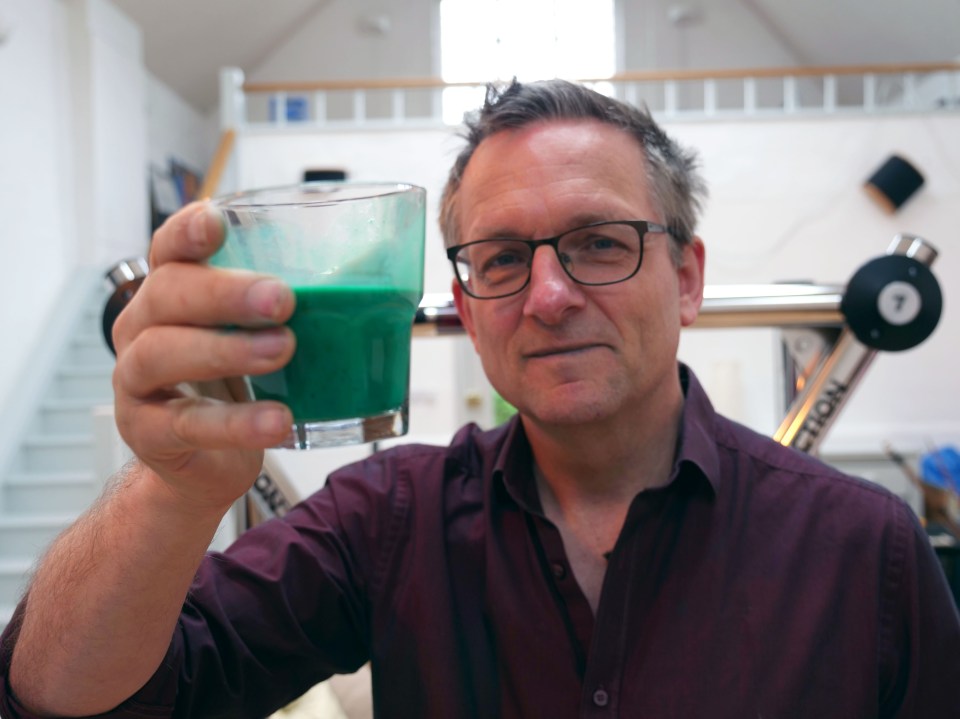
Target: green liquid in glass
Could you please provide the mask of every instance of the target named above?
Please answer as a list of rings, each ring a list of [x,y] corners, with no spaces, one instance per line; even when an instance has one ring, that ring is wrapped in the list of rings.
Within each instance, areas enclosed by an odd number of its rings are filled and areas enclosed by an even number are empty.
[[[291,361],[280,371],[249,378],[255,399],[279,400],[289,406],[297,423],[368,417],[398,408],[405,403],[409,378],[411,332],[419,296],[417,292],[384,287],[321,287],[294,287],[296,309],[288,324],[297,337],[297,348]]]

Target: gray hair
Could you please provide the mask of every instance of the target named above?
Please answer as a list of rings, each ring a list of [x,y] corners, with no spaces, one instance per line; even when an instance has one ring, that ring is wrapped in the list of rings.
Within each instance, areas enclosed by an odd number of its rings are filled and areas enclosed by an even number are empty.
[[[482,141],[500,131],[520,128],[540,121],[594,119],[621,129],[636,139],[645,153],[648,181],[652,195],[674,240],[674,258],[679,259],[679,246],[691,242],[699,213],[707,193],[706,184],[698,172],[698,161],[695,153],[680,146],[661,129],[646,110],[642,110],[572,82],[553,80],[521,84],[515,80],[505,86],[487,85],[484,107],[465,117],[463,136],[467,143],[452,167],[442,196],[439,223],[446,247],[460,244],[458,194],[463,174],[473,154]]]

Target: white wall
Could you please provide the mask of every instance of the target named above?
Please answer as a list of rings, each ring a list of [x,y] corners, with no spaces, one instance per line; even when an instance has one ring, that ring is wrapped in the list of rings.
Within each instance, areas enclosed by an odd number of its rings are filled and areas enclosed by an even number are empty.
[[[907,232],[923,236],[942,251],[933,268],[944,294],[944,314],[934,335],[926,343],[904,353],[881,353],[831,433],[825,449],[879,449],[885,439],[923,450],[928,442],[960,441],[960,420],[955,403],[960,394],[960,377],[954,370],[954,356],[960,331],[960,317],[952,308],[960,277],[960,254],[955,246],[957,209],[960,204],[960,146],[954,141],[960,130],[960,117],[954,114],[923,116],[878,116],[871,119],[829,119],[688,124],[671,127],[677,138],[700,149],[712,194],[701,230],[707,242],[708,283],[758,282],[807,279],[825,283],[843,283],[867,260],[884,253],[895,233]],[[861,189],[864,181],[894,151],[909,158],[926,176],[924,188],[893,217],[881,212]],[[748,359],[740,358],[746,388],[753,386]],[[762,421],[759,426],[764,432],[774,429]]]
[[[0,216],[4,217],[1,239],[4,260],[0,264],[0,335],[6,338],[0,357],[0,406],[9,407],[13,390],[30,363],[29,351],[38,341],[64,280],[78,258],[75,229],[71,220],[73,207],[72,184],[73,155],[71,149],[73,125],[69,89],[71,83],[68,58],[68,20],[63,4],[52,0],[22,0],[1,6],[11,35],[0,47],[0,96],[3,110],[0,114]]]
[[[22,430],[24,419],[44,381],[43,370],[54,361],[44,340],[56,315],[76,309],[60,305],[63,296],[83,300],[83,293],[70,293],[71,283],[80,277],[88,283],[117,259],[146,252],[149,238],[147,158],[177,156],[205,168],[213,149],[214,120],[200,116],[144,71],[141,30],[105,0],[0,0],[0,17],[10,34],[0,46],[0,211],[5,220],[2,244],[4,260],[0,265],[0,334],[8,339],[0,358],[0,465]]]
[[[119,257],[143,251],[148,239],[148,223],[146,187],[146,115],[141,30],[105,0],[74,0],[65,3],[54,0],[40,0],[40,4],[50,4],[65,8],[68,26],[70,115],[72,119],[73,174],[71,178],[74,212],[70,220],[74,225],[81,264],[93,267],[105,266]]]
[[[158,198],[158,210],[166,214],[176,208],[179,199],[171,177],[171,161],[202,176],[208,171],[218,141],[219,123],[216,112],[204,116],[162,82],[149,73],[146,78],[147,138],[147,149],[151,190]],[[213,194],[217,194],[228,183],[222,177],[220,186],[213,188]]]
[[[3,5],[12,34],[0,48],[0,92],[4,110],[0,115],[0,207],[5,219],[5,262],[0,265],[0,290],[5,310],[0,318],[0,333],[16,341],[6,343],[0,362],[0,401],[5,410],[0,420],[0,462],[17,436],[34,393],[42,386],[44,370],[52,364],[51,349],[44,343],[46,331],[56,317],[76,309],[57,305],[81,275],[90,280],[85,270],[146,247],[146,129],[143,96],[141,37],[139,29],[103,0],[20,0]]]
[[[152,166],[167,166],[172,157],[204,173],[210,163],[217,140],[218,128],[215,115],[206,116],[197,111],[162,82],[149,73],[146,78],[147,140],[148,163]]]
[[[92,152],[92,166],[81,169],[78,187],[86,180],[91,184],[93,211],[93,251],[87,260],[102,266],[108,266],[118,258],[143,251],[149,240],[146,163],[146,141],[147,137],[145,81],[141,30],[105,0],[85,0],[85,16],[88,42],[91,101],[90,141]]]

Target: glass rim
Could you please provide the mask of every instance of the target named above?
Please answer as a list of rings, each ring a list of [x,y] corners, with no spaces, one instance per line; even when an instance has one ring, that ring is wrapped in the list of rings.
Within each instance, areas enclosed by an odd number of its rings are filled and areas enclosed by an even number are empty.
[[[265,187],[231,193],[212,198],[210,203],[218,209],[253,209],[310,207],[324,207],[346,203],[357,202],[407,194],[426,194],[425,188],[408,182],[329,180],[315,181]],[[311,192],[323,193],[323,197],[315,199],[303,199]],[[276,200],[266,200],[272,196],[277,196]]]

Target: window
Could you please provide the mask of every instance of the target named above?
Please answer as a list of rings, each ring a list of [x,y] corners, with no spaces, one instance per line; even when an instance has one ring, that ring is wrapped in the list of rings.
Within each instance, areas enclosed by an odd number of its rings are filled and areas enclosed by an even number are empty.
[[[610,77],[615,71],[616,57],[613,0],[440,0],[442,79],[447,82],[462,82],[518,79],[531,80],[555,78],[580,79]],[[459,124],[465,111],[476,108],[483,101],[483,90],[475,88],[447,88],[443,96],[443,119],[450,124]],[[611,90],[599,84],[595,88],[602,92]]]

